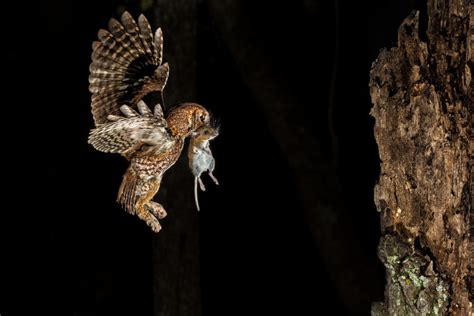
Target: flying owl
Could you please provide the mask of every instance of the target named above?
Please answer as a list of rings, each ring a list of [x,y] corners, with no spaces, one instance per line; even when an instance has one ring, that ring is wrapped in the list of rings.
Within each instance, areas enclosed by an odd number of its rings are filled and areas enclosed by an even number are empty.
[[[165,115],[159,103],[151,110],[142,99],[150,93],[155,92],[162,94],[169,75],[169,67],[167,63],[162,64],[163,48],[163,35],[159,27],[153,35],[150,25],[144,15],[140,15],[136,22],[128,12],[124,12],[119,23],[115,18],[109,21],[108,30],[101,29],[98,33],[98,41],[93,42],[92,63],[90,64],[89,89],[92,94],[91,108],[96,128],[91,131],[88,142],[98,151],[121,154],[131,162],[125,173],[116,199],[128,213],[134,214],[147,223],[155,233],[161,230],[159,220],[167,215],[162,205],[152,200],[159,189],[163,175],[178,159],[182,151],[185,139],[201,127],[210,124],[210,113],[201,105],[194,103],[184,103],[173,108]]]

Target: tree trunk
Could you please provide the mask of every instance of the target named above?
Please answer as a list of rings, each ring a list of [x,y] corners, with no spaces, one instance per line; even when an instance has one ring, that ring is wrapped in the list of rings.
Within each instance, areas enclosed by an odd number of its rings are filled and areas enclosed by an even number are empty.
[[[474,221],[472,217],[472,147],[470,143],[473,103],[471,76],[473,57],[473,19],[474,5],[467,0],[452,0],[446,1],[428,0],[428,27],[425,41],[421,40],[419,34],[419,14],[415,12],[405,19],[398,30],[398,46],[388,50],[382,50],[373,65],[370,74],[370,91],[373,104],[371,115],[375,117],[375,135],[381,161],[381,175],[374,191],[374,200],[381,217],[382,236],[379,245],[378,254],[386,269],[386,279],[385,302],[373,303],[372,315],[473,315],[473,244],[470,238]]]
[[[193,202],[192,188],[193,182],[192,174],[188,170],[185,153],[183,154],[175,166],[166,173],[157,200],[163,203],[169,214],[163,221],[163,230],[154,237],[153,254],[153,276],[154,315],[178,316],[183,315],[201,315],[200,271],[199,250],[199,218]],[[196,66],[197,44],[197,1],[181,0],[155,0],[153,4],[154,29],[159,26],[164,30],[164,61],[171,65],[171,73],[164,95],[166,109],[184,102],[196,101],[197,91],[197,75]]]

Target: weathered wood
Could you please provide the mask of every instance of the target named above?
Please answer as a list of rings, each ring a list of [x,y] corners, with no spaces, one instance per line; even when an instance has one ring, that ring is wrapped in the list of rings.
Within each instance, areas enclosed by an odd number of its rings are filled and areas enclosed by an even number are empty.
[[[370,91],[373,104],[371,115],[375,117],[375,134],[381,161],[381,174],[374,191],[374,200],[381,217],[382,236],[379,247],[379,256],[386,268],[387,283],[384,303],[374,303],[372,310],[372,315],[473,315],[472,273],[474,268],[472,246],[469,242],[472,219],[472,152],[470,148],[471,117],[473,108],[472,95],[472,15],[474,5],[465,0],[436,1],[428,0],[428,17],[427,42],[422,41],[419,36],[419,15],[415,11],[399,27],[397,47],[381,51],[370,72]]]

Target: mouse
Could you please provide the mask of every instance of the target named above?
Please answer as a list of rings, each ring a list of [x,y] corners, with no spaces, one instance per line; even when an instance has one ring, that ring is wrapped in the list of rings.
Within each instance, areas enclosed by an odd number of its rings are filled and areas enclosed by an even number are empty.
[[[201,190],[205,191],[206,189],[201,179],[201,175],[206,171],[215,184],[220,185],[217,179],[213,174],[215,166],[215,161],[210,148],[210,141],[217,137],[219,134],[219,129],[205,124],[204,126],[195,131],[191,136],[188,149],[188,156],[189,166],[194,176],[194,192],[196,208],[199,212],[200,208],[198,198],[198,183]]]

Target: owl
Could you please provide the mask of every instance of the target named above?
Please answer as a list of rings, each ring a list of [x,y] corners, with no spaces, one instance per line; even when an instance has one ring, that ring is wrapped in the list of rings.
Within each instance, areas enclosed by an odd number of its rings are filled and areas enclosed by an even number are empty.
[[[92,94],[91,108],[95,126],[90,133],[88,141],[97,151],[120,154],[130,161],[129,166],[124,175],[118,193],[117,200],[128,213],[135,214],[155,232],[159,232],[161,228],[159,221],[168,214],[162,205],[152,200],[159,189],[164,174],[179,159],[186,138],[202,127],[210,124],[210,113],[202,106],[195,103],[184,103],[173,108],[165,114],[160,103],[156,104],[152,111],[142,99],[150,93],[160,93],[163,101],[163,93],[169,74],[169,67],[167,63],[162,64],[163,48],[163,35],[159,27],[153,35],[150,25],[144,15],[140,15],[136,22],[127,11],[121,17],[121,21],[110,19],[107,30],[101,29],[98,33],[98,41],[93,42],[92,63],[90,64],[89,89]]]

